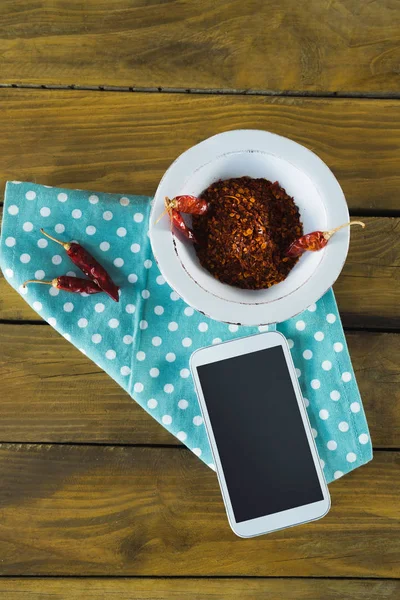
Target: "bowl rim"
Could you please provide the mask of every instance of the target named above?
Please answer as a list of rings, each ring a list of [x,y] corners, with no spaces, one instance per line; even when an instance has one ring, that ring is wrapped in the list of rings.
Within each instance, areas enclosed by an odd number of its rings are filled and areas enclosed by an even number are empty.
[[[346,228],[337,235],[336,243],[327,246],[323,251],[323,257],[309,278],[289,294],[268,303],[243,303],[220,298],[200,285],[186,271],[177,253],[175,238],[168,230],[156,227],[155,223],[164,206],[164,196],[174,197],[170,190],[180,190],[188,177],[181,174],[194,172],[206,164],[231,152],[260,152],[267,153],[291,163],[297,168],[306,173],[319,191],[324,191],[329,201],[324,204],[328,227],[334,227],[349,220],[349,213],[344,194],[335,176],[326,164],[313,151],[290,139],[264,130],[248,129],[236,129],[212,136],[193,146],[177,157],[164,174],[155,193],[149,220],[149,235],[154,257],[164,278],[174,291],[189,305],[201,313],[215,320],[232,324],[254,326],[265,325],[283,321],[297,315],[319,299],[333,284],[341,272],[347,256],[350,237],[350,228]]]

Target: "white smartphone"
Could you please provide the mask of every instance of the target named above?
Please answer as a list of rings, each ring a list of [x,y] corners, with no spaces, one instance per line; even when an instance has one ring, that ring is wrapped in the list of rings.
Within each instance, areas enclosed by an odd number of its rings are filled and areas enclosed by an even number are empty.
[[[198,350],[191,356],[191,369],[230,525],[235,534],[241,537],[252,537],[321,518],[330,510],[330,499],[288,344],[283,335],[276,331],[234,340]]]

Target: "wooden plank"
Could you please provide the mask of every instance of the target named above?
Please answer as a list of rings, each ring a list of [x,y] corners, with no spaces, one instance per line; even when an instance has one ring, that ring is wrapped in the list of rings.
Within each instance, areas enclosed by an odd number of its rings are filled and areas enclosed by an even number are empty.
[[[399,56],[398,39],[399,17],[398,5],[391,0],[367,3],[351,0],[322,3],[318,0],[308,0],[305,5],[294,0],[242,2],[238,0],[190,2],[178,2],[170,0],[160,3],[125,0],[115,0],[110,11],[110,4],[104,0],[62,0],[58,2],[25,0],[16,10],[14,0],[3,0],[0,36],[0,53],[2,57],[1,82],[39,84],[140,86],[194,88],[219,88],[305,91],[310,92],[399,92],[398,66]]]
[[[367,225],[366,229],[353,228],[349,254],[342,273],[334,286],[343,324],[350,327],[373,327],[387,329],[400,327],[400,218],[363,218]],[[40,320],[40,316],[10,287],[2,275],[0,275],[0,319],[19,320]]]
[[[0,89],[0,128],[2,136],[0,168],[0,195],[7,179],[34,181],[45,184],[113,192],[153,194],[165,170],[179,154],[194,144],[211,135],[236,128],[264,129],[292,138],[314,151],[328,164],[340,181],[351,209],[363,214],[399,210],[398,190],[400,186],[400,104],[392,100],[378,100],[290,98],[170,94],[116,93],[7,89]]]
[[[39,442],[83,442],[121,444],[178,444],[177,440],[149,416],[110,378],[97,366],[49,327],[45,326],[1,324],[0,328],[1,350],[0,357],[0,380],[2,384],[0,408],[0,441]],[[400,448],[400,335],[393,334],[354,332],[347,335],[349,347],[368,419],[375,448],[384,447]]]
[[[400,581],[392,580],[356,580],[342,579],[338,580],[326,578],[318,579],[297,578],[299,579],[228,578],[218,579],[196,578],[190,579],[124,578],[31,578],[16,579],[8,578],[0,580],[0,592],[9,600],[26,600],[29,593],[29,600],[83,600],[156,600],[269,600],[277,598],[288,600],[336,600],[340,598],[350,598],[354,600],[397,600],[400,594]]]
[[[28,442],[77,442],[151,444],[179,444],[178,440],[170,434],[151,417],[109,376],[49,326],[34,326],[0,325],[1,352],[0,357],[0,378],[2,385],[0,408],[0,440]]]
[[[356,234],[352,232],[352,240],[348,258],[343,270],[334,287],[344,326],[395,328],[400,328],[400,218],[374,219],[365,219],[367,227]]]
[[[0,537],[0,575],[154,575],[203,575],[334,577],[399,577],[400,546],[399,473],[400,452],[378,452],[373,462],[331,485],[332,509],[321,521],[254,539],[243,540],[235,536],[229,528],[215,474],[188,451],[171,448],[137,448],[127,447],[15,445],[7,444],[0,447]]]

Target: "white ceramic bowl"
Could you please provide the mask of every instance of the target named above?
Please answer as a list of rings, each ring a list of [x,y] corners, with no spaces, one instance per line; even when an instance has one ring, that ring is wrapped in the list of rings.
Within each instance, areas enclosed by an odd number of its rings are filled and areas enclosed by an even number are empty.
[[[171,234],[169,218],[166,214],[156,225],[156,221],[164,209],[164,198],[184,194],[198,195],[216,180],[243,176],[262,177],[279,182],[294,199],[299,208],[305,232],[330,229],[349,221],[348,207],[341,188],[333,174],[323,161],[312,152],[294,141],[265,131],[253,130],[233,130],[207,139],[183,153],[166,171],[157,189],[150,218],[150,236],[153,252],[165,280],[189,305],[215,320],[244,325],[258,325],[280,322],[298,314],[320,298],[335,281],[340,273],[347,255],[349,243],[349,227],[339,231],[322,251],[304,254],[284,281],[265,290],[243,290],[217,281],[201,266],[191,243]]]

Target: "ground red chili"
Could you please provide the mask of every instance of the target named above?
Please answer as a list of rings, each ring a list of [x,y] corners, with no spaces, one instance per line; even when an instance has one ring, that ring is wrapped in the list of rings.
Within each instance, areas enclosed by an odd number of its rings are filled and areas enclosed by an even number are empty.
[[[297,261],[298,257],[287,257],[286,253],[291,244],[304,233],[298,209],[294,201],[279,184],[260,178],[242,177],[215,182],[202,193],[201,198],[207,202],[209,210],[203,215],[193,215],[193,228],[197,243],[195,248],[201,264],[216,278],[222,282],[245,289],[264,289],[284,280]]]

